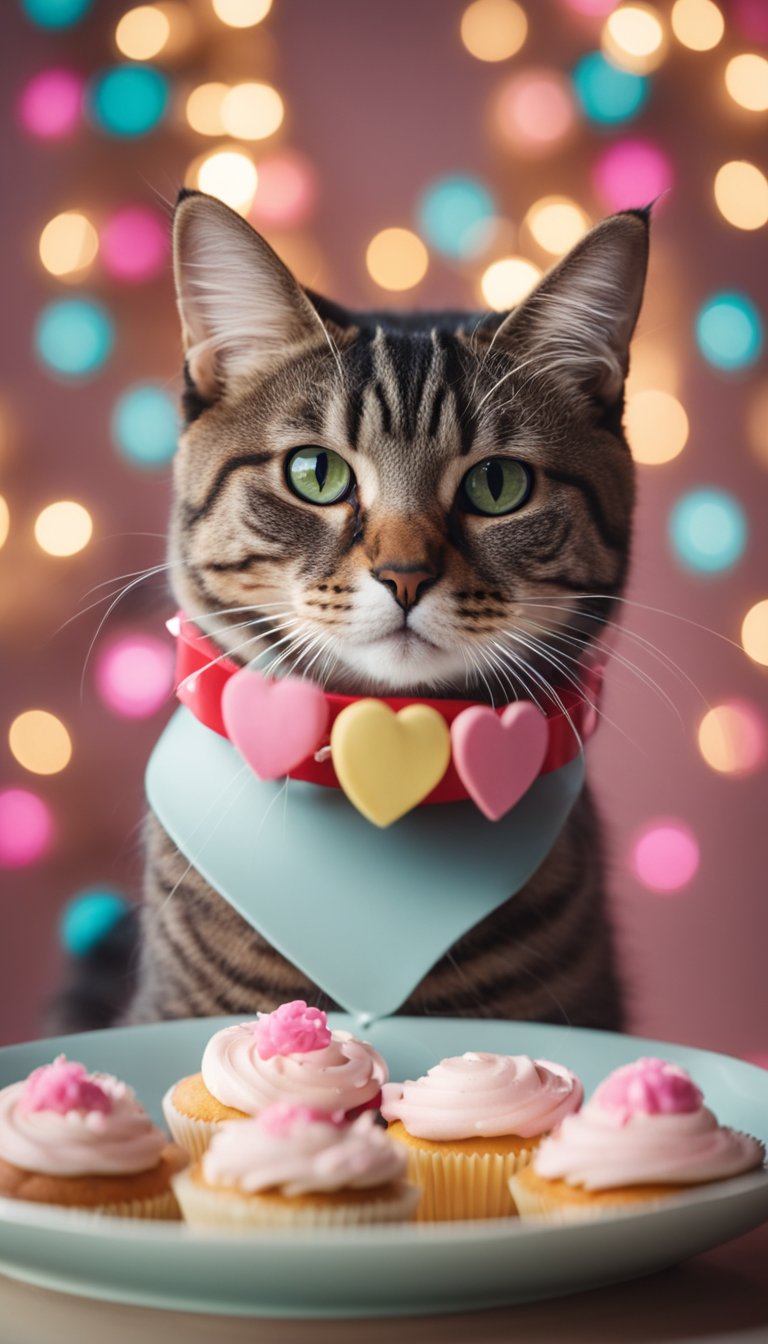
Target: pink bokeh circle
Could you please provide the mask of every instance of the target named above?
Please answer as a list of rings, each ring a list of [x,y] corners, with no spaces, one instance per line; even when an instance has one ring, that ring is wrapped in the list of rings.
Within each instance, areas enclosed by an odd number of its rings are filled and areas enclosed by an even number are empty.
[[[587,17],[605,17],[617,7],[619,0],[562,0],[564,7]]]
[[[23,89],[18,106],[19,119],[27,132],[42,139],[60,139],[73,132],[80,120],[83,98],[84,82],[78,74],[65,68],[55,68],[41,71],[30,80]]]
[[[9,789],[0,793],[0,867],[11,868],[21,868],[36,862],[44,856],[51,844],[54,832],[53,817],[47,805],[38,795],[23,789]]]
[[[151,716],[167,703],[173,685],[174,669],[174,653],[166,642],[149,635],[137,634],[120,637],[102,649],[96,661],[95,678],[98,693],[109,709],[120,716],[130,718],[143,718]]]
[[[303,157],[292,150],[271,155],[260,160],[258,166],[258,185],[250,215],[255,224],[294,226],[302,222],[310,215],[315,203],[317,194],[317,182],[314,167]]]
[[[496,98],[495,113],[497,124],[505,139],[513,149],[522,154],[532,156],[545,153],[561,143],[575,123],[575,110],[570,83],[563,73],[555,69],[533,67],[515,74],[503,84]]]
[[[692,880],[699,868],[700,854],[697,838],[688,824],[675,818],[660,818],[648,823],[637,836],[632,847],[631,866],[638,879],[651,890],[661,892],[672,892],[680,890]]]
[[[604,206],[615,211],[648,205],[672,186],[674,175],[672,165],[668,157],[658,146],[647,140],[632,138],[614,143],[602,153],[593,166],[592,179],[595,192]]]
[[[100,253],[103,266],[110,276],[123,282],[136,283],[150,279],[165,267],[169,251],[169,228],[166,218],[156,210],[143,206],[124,207],[114,213],[103,227],[100,237]]]

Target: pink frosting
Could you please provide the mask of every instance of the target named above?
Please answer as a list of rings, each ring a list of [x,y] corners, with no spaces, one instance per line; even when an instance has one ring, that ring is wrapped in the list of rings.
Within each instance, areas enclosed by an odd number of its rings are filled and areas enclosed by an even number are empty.
[[[369,1111],[349,1124],[336,1125],[325,1116],[317,1120],[306,1107],[281,1108],[276,1120],[273,1106],[252,1120],[225,1122],[217,1128],[210,1145],[201,1159],[204,1179],[209,1185],[236,1188],[246,1192],[277,1190],[286,1196],[381,1186],[403,1178],[408,1160],[403,1149],[391,1141]]]
[[[83,1065],[69,1066],[62,1055],[50,1068],[58,1071],[40,1082],[40,1076],[46,1070],[36,1070],[30,1093],[30,1079],[0,1090],[0,1157],[17,1167],[32,1172],[56,1176],[119,1175],[140,1172],[155,1167],[168,1140],[161,1130],[154,1126],[128,1086],[111,1075],[86,1073]],[[77,1094],[60,1083],[67,1078],[76,1083],[83,1106],[64,1105],[68,1095],[72,1099]],[[30,1095],[36,1103],[46,1098],[55,1105],[29,1104]],[[83,1072],[76,1075],[64,1071],[75,1067]],[[96,1099],[96,1105],[91,1108],[89,1099]]]
[[[331,1033],[327,1026],[327,1015],[324,1011],[308,1006],[302,999],[280,1005],[273,1013],[261,1014],[253,1027],[259,1055],[262,1060],[268,1060],[277,1055],[285,1056],[297,1053],[309,1053],[326,1047],[331,1041]]]
[[[559,1064],[517,1056],[470,1052],[441,1061],[418,1080],[388,1085],[383,1089],[382,1114],[389,1121],[400,1120],[411,1135],[435,1141],[511,1135],[527,1138],[537,1136],[551,1129],[581,1104],[583,1089],[577,1076]]]
[[[26,1080],[19,1104],[22,1109],[31,1112],[46,1110],[62,1115],[74,1110],[108,1114],[112,1108],[112,1101],[104,1088],[88,1077],[85,1065],[68,1060],[62,1055],[49,1065],[43,1066],[33,1071]]]
[[[752,1137],[719,1125],[711,1111],[704,1107],[702,1094],[683,1069],[655,1059],[642,1059],[609,1075],[578,1115],[567,1117],[556,1132],[544,1140],[533,1157],[533,1169],[542,1176],[597,1191],[618,1186],[665,1183],[684,1184],[726,1178],[759,1166],[765,1155],[762,1145]]]
[[[384,1060],[372,1046],[355,1038],[347,1031],[332,1031],[328,1044],[292,1054],[277,1053],[265,1059],[261,1053],[258,1025],[251,1022],[223,1029],[210,1039],[203,1055],[202,1074],[206,1088],[222,1104],[254,1116],[275,1102],[298,1102],[325,1112],[349,1112],[375,1102],[388,1075]]]

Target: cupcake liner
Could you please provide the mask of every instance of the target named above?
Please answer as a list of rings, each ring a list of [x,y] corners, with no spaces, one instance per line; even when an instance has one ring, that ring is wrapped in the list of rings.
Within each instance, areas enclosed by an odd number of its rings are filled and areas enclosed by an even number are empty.
[[[120,1217],[156,1220],[179,1220],[181,1215],[176,1197],[171,1189],[162,1194],[149,1198],[94,1207],[86,1211]]]
[[[195,1119],[180,1112],[171,1101],[177,1084],[173,1084],[162,1098],[162,1111],[173,1139],[193,1159],[198,1159],[206,1150],[220,1122]]]
[[[509,1187],[518,1215],[522,1218],[531,1217],[564,1224],[599,1218],[605,1213],[611,1214],[623,1205],[618,1201],[613,1206],[606,1203],[566,1203],[545,1191],[531,1190],[523,1180],[519,1180],[513,1175],[509,1182]]]
[[[510,1177],[529,1162],[533,1150],[523,1149],[509,1154],[460,1154],[452,1152],[440,1153],[408,1147],[408,1178],[422,1189],[422,1197],[416,1215],[417,1221],[430,1222],[515,1216],[516,1209],[509,1187]]]
[[[302,1229],[311,1228],[342,1227],[411,1220],[419,1198],[419,1191],[404,1181],[397,1184],[394,1194],[378,1199],[374,1188],[370,1201],[346,1204],[338,1201],[338,1194],[325,1205],[319,1200],[311,1203],[285,1196],[281,1198],[272,1193],[263,1198],[257,1193],[247,1195],[226,1189],[203,1186],[187,1173],[182,1173],[173,1179],[174,1190],[185,1221],[191,1225],[236,1230],[282,1227]]]

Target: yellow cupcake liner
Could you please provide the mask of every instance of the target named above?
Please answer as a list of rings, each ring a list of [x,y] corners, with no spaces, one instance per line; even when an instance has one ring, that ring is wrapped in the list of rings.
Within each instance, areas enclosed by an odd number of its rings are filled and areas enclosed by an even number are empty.
[[[174,1190],[185,1221],[194,1226],[239,1230],[283,1227],[299,1229],[355,1226],[411,1220],[419,1199],[419,1191],[405,1181],[399,1183],[394,1194],[378,1199],[374,1188],[369,1201],[344,1204],[336,1192],[326,1205],[319,1200],[309,1203],[286,1196],[278,1199],[272,1191],[265,1199],[256,1193],[245,1196],[239,1192],[231,1192],[226,1189],[203,1186],[186,1173],[181,1173],[173,1179]]]
[[[510,1154],[467,1154],[451,1152],[441,1153],[417,1149],[408,1145],[408,1178],[422,1189],[422,1197],[416,1215],[417,1221],[428,1222],[481,1219],[514,1216],[516,1211],[509,1187],[510,1177],[530,1161],[532,1150],[524,1149]]]
[[[510,1192],[520,1218],[535,1218],[564,1224],[599,1218],[605,1214],[612,1214],[620,1207],[630,1207],[617,1201],[613,1206],[603,1202],[599,1204],[579,1203],[566,1203],[554,1196],[541,1191],[529,1189],[524,1181],[518,1179],[513,1175],[509,1182]]]
[[[181,1216],[179,1206],[173,1190],[169,1190],[161,1195],[150,1198],[100,1206],[85,1211],[112,1216],[154,1220],[179,1220]]]
[[[173,1103],[172,1098],[177,1084],[173,1084],[162,1098],[162,1110],[173,1140],[194,1160],[200,1158],[208,1147],[216,1130],[221,1122],[213,1122],[192,1118],[179,1111]]]

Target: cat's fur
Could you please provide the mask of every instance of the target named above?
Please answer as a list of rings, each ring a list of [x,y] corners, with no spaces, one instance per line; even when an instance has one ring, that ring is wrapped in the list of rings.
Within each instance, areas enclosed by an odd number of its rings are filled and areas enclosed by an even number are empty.
[[[182,193],[175,217],[175,271],[186,354],[186,423],[176,461],[170,552],[176,602],[225,650],[241,662],[272,642],[280,670],[322,679],[331,689],[361,693],[451,695],[499,703],[521,696],[546,705],[552,684],[572,685],[580,659],[601,631],[626,580],[634,495],[633,466],[621,425],[629,343],[640,307],[647,263],[648,211],[625,212],[598,224],[512,314],[350,313],[302,289],[249,224],[219,203],[195,193]],[[620,1028],[623,1009],[605,898],[599,822],[586,788],[552,851],[527,886],[458,942],[414,991],[402,1011],[544,1020]],[[320,990],[273,949],[192,869],[151,815],[147,823],[148,861],[137,984],[125,1021],[221,1013],[250,1015],[297,996],[328,1006]],[[519,511],[496,519],[462,509],[459,483],[473,463],[498,455],[524,460],[535,474],[531,497]],[[319,508],[292,495],[285,478],[286,454],[303,443],[333,449],[351,464],[358,484],[346,502]],[[404,611],[389,573],[425,574],[416,604]]]

